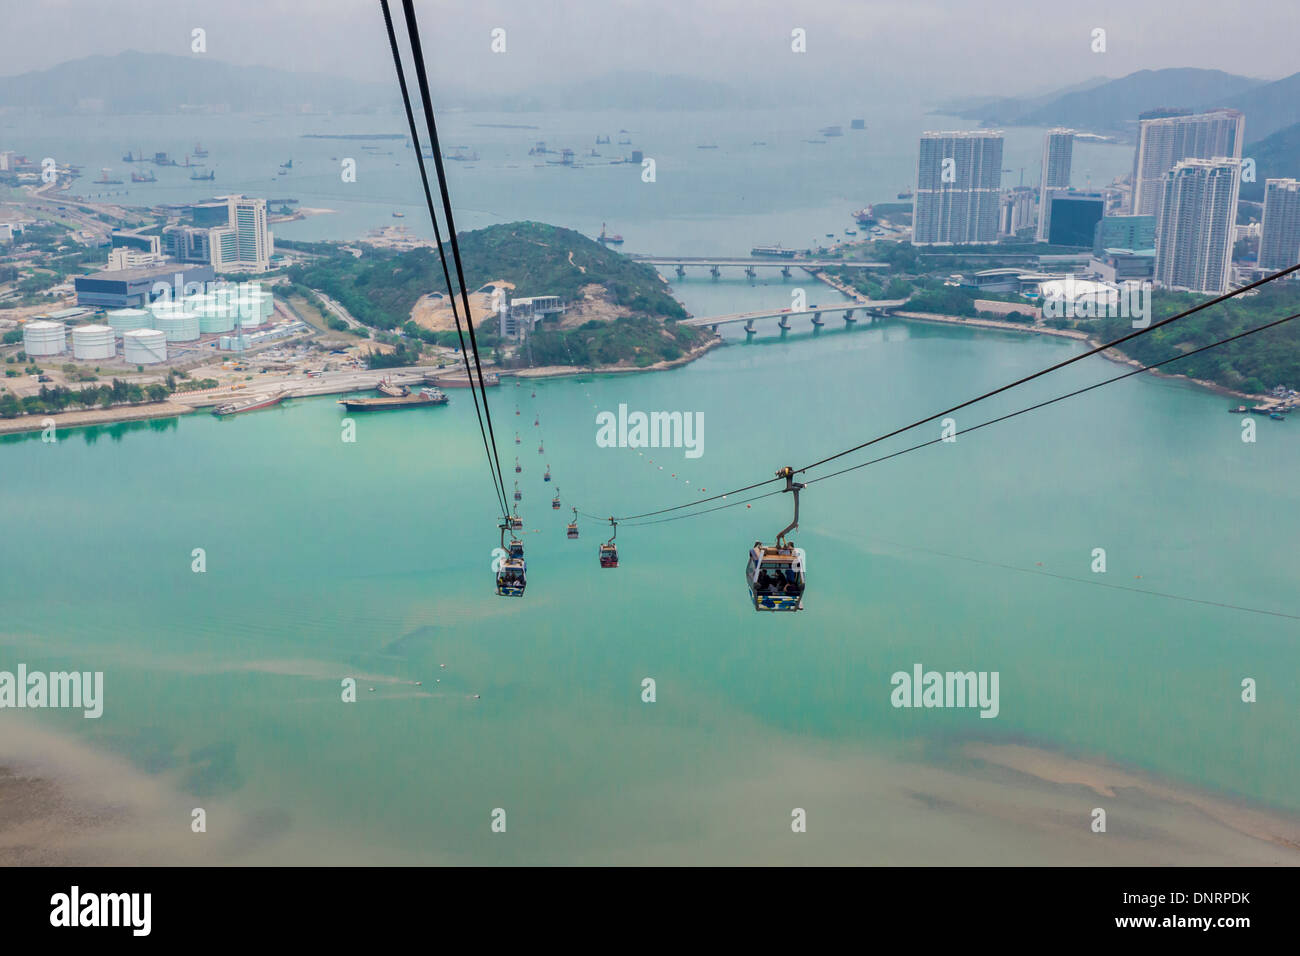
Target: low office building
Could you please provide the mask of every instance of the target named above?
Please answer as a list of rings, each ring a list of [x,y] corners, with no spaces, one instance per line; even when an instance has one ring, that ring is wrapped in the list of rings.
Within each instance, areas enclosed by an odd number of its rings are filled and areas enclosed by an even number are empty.
[[[74,284],[78,305],[111,309],[144,308],[161,295],[154,288],[160,285],[167,285],[171,298],[177,298],[176,291],[183,293],[186,286],[203,285],[216,279],[212,266],[165,262],[157,265],[132,269],[108,270],[76,278]]]

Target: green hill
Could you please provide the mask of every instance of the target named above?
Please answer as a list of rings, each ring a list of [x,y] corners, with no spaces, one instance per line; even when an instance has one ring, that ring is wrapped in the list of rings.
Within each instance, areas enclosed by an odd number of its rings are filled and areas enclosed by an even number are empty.
[[[1243,200],[1258,202],[1263,200],[1265,180],[1269,178],[1300,178],[1300,121],[1245,146],[1243,156],[1254,159],[1256,164],[1256,182],[1241,184],[1240,195]]]

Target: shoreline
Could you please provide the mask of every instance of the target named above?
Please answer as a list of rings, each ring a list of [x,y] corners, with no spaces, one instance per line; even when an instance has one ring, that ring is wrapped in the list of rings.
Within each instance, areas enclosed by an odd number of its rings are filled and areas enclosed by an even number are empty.
[[[568,377],[587,374],[616,374],[661,371],[681,367],[703,356],[713,349],[725,345],[725,340],[715,335],[707,341],[685,353],[677,359],[660,361],[644,367],[630,366],[597,366],[593,367],[575,366],[544,366],[516,369],[494,369],[500,377],[513,377],[527,379],[552,378]]]
[[[52,418],[55,428],[71,428],[164,418],[176,418],[196,412],[196,407],[170,400],[145,406],[123,406],[118,408],[85,410],[42,415],[25,415],[12,419],[0,419],[0,435],[40,431],[45,427],[44,421]]]
[[[935,324],[953,325],[1036,335],[1045,335],[1073,339],[1094,348],[1104,344],[1090,333],[1067,329],[1060,329],[977,318],[941,315],[933,313],[897,312],[892,316],[909,321],[929,322]],[[1244,399],[1260,404],[1273,401],[1273,396],[1242,392],[1208,380],[1194,378],[1183,374],[1169,373],[1152,368],[1147,374],[1170,380],[1179,380],[1222,395]],[[1105,349],[1098,354],[1109,361],[1138,369],[1143,363],[1118,349]]]

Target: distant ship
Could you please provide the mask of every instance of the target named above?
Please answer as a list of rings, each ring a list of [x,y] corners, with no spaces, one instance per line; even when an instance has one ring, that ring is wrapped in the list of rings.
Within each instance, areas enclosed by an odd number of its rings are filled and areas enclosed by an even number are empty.
[[[358,398],[342,399],[337,402],[348,410],[378,410],[429,405],[445,405],[449,403],[448,397],[437,387],[425,387],[417,394],[411,395],[408,389],[402,388],[403,395],[386,395],[376,398]]]
[[[293,168],[293,160],[290,158],[287,162],[280,165],[280,168],[286,170]]]
[[[134,183],[145,183],[156,182],[157,179],[152,169],[143,173],[131,172],[131,181]]]
[[[202,147],[201,143],[196,143],[193,150],[193,156],[205,158],[209,155],[207,150]]]
[[[101,177],[93,182],[98,185],[112,185],[123,184],[123,180],[111,179],[108,176],[110,170],[104,167],[101,171]]]
[[[291,390],[284,389],[269,396],[251,397],[238,401],[233,401],[220,404],[215,407],[212,413],[219,417],[223,417],[274,406],[280,403],[289,396]]]
[[[876,220],[874,213],[874,208],[871,204],[852,213],[853,217],[859,226],[864,227],[868,227],[874,224]]]
[[[863,130],[866,128],[864,119],[856,118],[851,120],[851,124],[850,128],[853,130]]]
[[[477,387],[477,380],[471,381],[463,376],[435,377],[433,384],[440,388],[460,388]],[[488,373],[483,376],[485,387],[499,386],[500,382],[499,377],[493,373]]]
[[[610,144],[610,137],[597,135],[595,139],[596,145],[605,145]]]
[[[838,125],[824,127],[820,131],[824,137],[838,137],[843,135],[842,127]]]
[[[201,181],[210,181],[215,180],[215,170],[211,170],[206,173],[201,173],[196,170],[191,173],[189,178],[192,180]]]
[[[444,158],[453,161],[471,162],[479,160],[479,154],[475,151],[466,146],[456,146],[451,148],[451,153],[444,153]]]
[[[393,211],[391,214],[392,218],[404,218],[405,215],[404,212],[397,211]]]
[[[607,244],[623,244],[624,238],[619,234],[608,234],[606,230],[606,224],[602,221],[602,230],[597,239],[600,242]]]
[[[136,162],[141,162],[145,161],[142,153],[139,157],[129,151],[122,157],[122,161],[127,163]]]
[[[766,256],[784,258],[794,258],[796,255],[796,250],[783,248],[779,243],[775,245],[756,246],[751,249],[751,256]]]
[[[630,137],[621,137],[619,141],[618,140],[619,145],[630,145],[632,141],[631,141]]]
[[[909,186],[903,192],[898,193],[896,198],[900,200],[908,200],[914,198],[914,193]]]
[[[192,162],[188,153],[184,161],[181,165],[186,168],[193,167],[203,167],[207,164],[200,162]]]
[[[706,144],[702,145],[697,145],[697,149],[716,149],[719,147],[715,144]]]

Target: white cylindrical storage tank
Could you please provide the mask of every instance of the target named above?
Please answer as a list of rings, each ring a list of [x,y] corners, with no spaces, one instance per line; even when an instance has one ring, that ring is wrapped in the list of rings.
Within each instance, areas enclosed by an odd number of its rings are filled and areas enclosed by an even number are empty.
[[[37,320],[28,322],[23,329],[24,350],[30,356],[43,356],[63,353],[66,349],[66,327],[63,323]]]
[[[107,323],[114,331],[117,338],[121,338],[124,332],[139,329],[149,328],[152,320],[151,314],[146,310],[129,308],[107,312]]]
[[[106,359],[115,357],[115,329],[106,325],[89,325],[74,328],[71,333],[74,358],[79,359]]]
[[[265,324],[270,318],[274,309],[274,303],[272,294],[264,291],[257,285],[241,287],[238,301],[240,321],[244,328],[253,328]]]
[[[192,341],[198,339],[200,335],[200,319],[198,315],[192,312],[178,310],[165,312],[155,315],[153,326],[156,330],[164,333],[168,342],[179,342]]]
[[[227,333],[233,330],[235,323],[236,307],[229,297],[221,293],[214,292],[197,297],[189,303],[191,310],[197,313],[200,319],[200,331],[205,334]]]
[[[139,365],[159,363],[167,359],[167,341],[165,332],[149,329],[127,331],[123,336],[123,358],[126,363]]]

